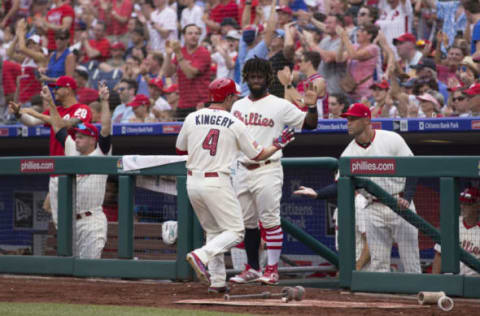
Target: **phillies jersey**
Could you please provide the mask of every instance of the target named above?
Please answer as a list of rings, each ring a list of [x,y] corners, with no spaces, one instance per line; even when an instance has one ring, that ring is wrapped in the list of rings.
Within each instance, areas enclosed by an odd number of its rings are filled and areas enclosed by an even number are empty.
[[[188,153],[188,157],[186,166],[189,170],[205,172],[220,172],[229,174],[232,162],[238,155],[238,151],[242,151],[245,155],[251,159],[256,158],[263,150],[263,146],[260,146],[249,134],[244,124],[224,109],[215,108],[213,105],[209,108],[205,108],[189,114],[185,120],[176,142],[176,148],[178,153]]]
[[[341,157],[366,157],[387,156],[396,157],[413,156],[413,154],[403,138],[398,134],[394,132],[382,130],[374,130],[375,133],[373,138],[370,143],[363,146],[357,143],[355,139],[352,140],[341,155]],[[405,178],[401,177],[365,177],[380,186],[391,195],[397,194],[403,191],[405,186]],[[353,163],[351,167],[352,169],[357,168],[358,171],[384,171],[394,170],[393,162],[363,163],[359,162],[357,163]]]
[[[269,94],[257,100],[253,100],[248,97],[243,98],[235,102],[232,107],[231,112],[234,116],[243,122],[246,126],[251,135],[255,135],[256,139],[262,146],[266,147],[271,145],[274,139],[280,135],[286,126],[293,128],[302,128],[306,114],[299,109],[287,100]],[[279,160],[282,156],[282,151],[279,150],[271,156],[270,160]],[[248,157],[242,156],[239,160],[244,163],[254,163]]]
[[[46,18],[49,23],[59,26],[63,24],[63,19],[67,17],[72,17],[72,22],[69,30],[70,34],[70,44],[73,44],[74,37],[75,19],[75,13],[73,9],[70,5],[65,3],[61,6],[53,9],[47,12]],[[55,31],[50,29],[47,32],[48,43],[47,47],[49,51],[56,49],[55,38]]]
[[[480,223],[477,223],[477,225],[471,226],[467,225],[461,215],[459,218],[459,237],[460,247],[462,248],[473,256],[480,260]],[[460,274],[465,275],[477,275],[478,277],[478,272],[473,270],[461,262],[460,265]],[[435,244],[434,248],[437,252],[441,253],[441,247],[439,244]]]
[[[57,106],[58,113],[64,120],[68,120],[75,117],[79,119],[85,123],[91,123],[92,115],[90,107],[84,104],[75,104],[67,108],[61,106]],[[56,138],[55,133],[50,126],[50,156],[65,156],[64,148]],[[42,114],[50,115],[49,110],[47,110]]]

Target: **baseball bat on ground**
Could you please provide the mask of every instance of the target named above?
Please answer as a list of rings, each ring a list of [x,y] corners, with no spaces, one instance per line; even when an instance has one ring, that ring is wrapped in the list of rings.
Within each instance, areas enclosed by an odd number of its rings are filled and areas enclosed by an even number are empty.
[[[282,302],[285,298],[286,302],[294,299],[299,300],[303,297],[303,293],[299,294],[301,290],[296,289],[289,287],[284,287],[281,293],[273,293],[266,291],[261,293],[253,294],[247,294],[233,295],[225,294],[224,299],[228,301],[238,299],[266,299],[273,298],[277,297],[282,298]]]

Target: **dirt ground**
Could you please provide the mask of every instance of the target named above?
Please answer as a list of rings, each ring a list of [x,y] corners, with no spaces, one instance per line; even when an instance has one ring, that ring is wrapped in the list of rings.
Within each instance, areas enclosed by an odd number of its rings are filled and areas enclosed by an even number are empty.
[[[174,303],[178,300],[220,298],[224,296],[208,294],[204,285],[195,282],[183,283],[174,283],[162,281],[134,281],[103,279],[88,279],[57,277],[43,277],[2,275],[0,279],[0,302],[51,302],[60,303],[141,306],[214,311],[258,314],[283,315],[383,315],[476,315],[480,306],[480,300],[471,300],[454,298],[455,306],[451,312],[443,312],[436,305],[426,308],[416,309],[405,308],[399,309],[359,308],[299,307],[286,307],[279,301],[278,307],[263,307],[252,305],[244,306],[181,305]],[[375,296],[362,293],[352,293],[344,291],[307,288],[305,299],[312,300],[351,302],[368,302],[401,303],[418,306],[417,302],[413,296],[383,295]],[[247,285],[241,286],[235,285],[229,294],[243,294],[260,293],[264,291],[281,292],[282,287],[268,287],[256,285]]]

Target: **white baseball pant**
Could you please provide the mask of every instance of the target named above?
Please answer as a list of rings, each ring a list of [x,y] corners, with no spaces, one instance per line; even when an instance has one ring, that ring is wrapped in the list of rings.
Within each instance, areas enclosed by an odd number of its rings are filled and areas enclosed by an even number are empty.
[[[106,243],[107,237],[108,224],[107,219],[102,209],[100,208],[92,211],[92,215],[88,216],[82,216],[82,218],[76,220],[76,241],[75,255],[81,259],[100,259],[102,254],[103,249]]]

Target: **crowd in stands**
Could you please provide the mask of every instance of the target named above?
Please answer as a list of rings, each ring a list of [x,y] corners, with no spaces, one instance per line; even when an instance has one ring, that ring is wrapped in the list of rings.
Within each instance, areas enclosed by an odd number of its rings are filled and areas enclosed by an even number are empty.
[[[208,84],[217,77],[228,77],[235,80],[244,97],[249,89],[242,79],[242,68],[247,60],[256,56],[270,61],[275,74],[269,93],[285,98],[306,111],[303,96],[307,86],[313,85],[318,95],[317,108],[322,119],[337,118],[354,102],[361,102],[370,106],[373,117],[402,118],[420,117],[427,118],[480,116],[480,0],[445,1],[437,0],[136,0],[3,0],[0,14],[0,124],[14,124],[17,120],[7,110],[10,100],[43,113],[47,108],[40,96],[41,86],[54,82],[61,76],[72,76],[77,82],[76,94],[79,102],[92,108],[93,122],[98,122],[101,110],[98,92],[100,82],[105,82],[111,91],[110,102],[113,123],[134,123],[180,121],[189,113],[208,104]]]

